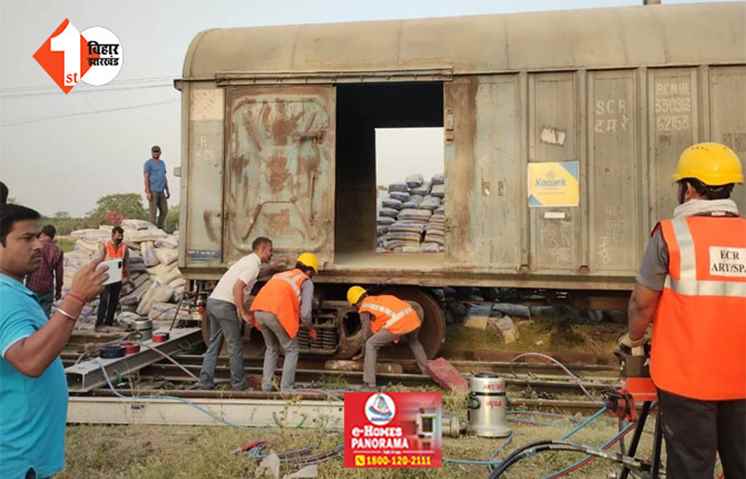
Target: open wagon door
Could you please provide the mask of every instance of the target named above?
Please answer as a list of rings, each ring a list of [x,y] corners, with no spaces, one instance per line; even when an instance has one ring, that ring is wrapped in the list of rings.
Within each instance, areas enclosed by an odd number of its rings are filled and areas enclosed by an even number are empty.
[[[333,261],[335,91],[332,86],[236,86],[227,89],[226,114],[226,159],[224,191],[224,262],[229,263],[250,252],[253,239],[261,235],[271,238],[277,253],[291,257],[302,251],[311,251],[319,255],[321,263]]]

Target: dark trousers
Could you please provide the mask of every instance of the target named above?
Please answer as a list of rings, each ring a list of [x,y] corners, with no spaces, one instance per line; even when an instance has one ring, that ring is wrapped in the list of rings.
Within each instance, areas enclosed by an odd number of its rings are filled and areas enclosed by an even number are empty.
[[[152,192],[151,198],[149,201],[149,210],[150,222],[157,225],[158,228],[163,229],[168,211],[167,198],[166,200],[165,192]],[[157,221],[156,220],[156,211],[158,212]]]
[[[117,282],[109,285],[105,286],[101,294],[97,314],[96,326],[112,326],[116,310],[119,304],[119,299],[122,286],[122,282]]]
[[[659,394],[663,431],[666,441],[667,460],[666,477],[677,479],[711,479],[714,475],[714,466],[718,452],[726,479],[746,479],[746,400],[718,401],[703,401],[686,398],[660,390]]]

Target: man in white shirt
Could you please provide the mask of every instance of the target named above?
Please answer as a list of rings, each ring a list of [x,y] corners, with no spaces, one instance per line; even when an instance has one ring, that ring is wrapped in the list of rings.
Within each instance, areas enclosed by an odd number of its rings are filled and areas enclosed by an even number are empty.
[[[252,244],[252,253],[242,258],[224,274],[208,299],[206,308],[210,331],[210,338],[207,351],[204,356],[200,376],[199,387],[203,389],[215,389],[214,379],[216,363],[221,344],[221,334],[225,337],[230,355],[231,385],[234,390],[245,390],[248,386],[245,376],[241,346],[241,320],[252,323],[254,315],[246,308],[244,291],[251,291],[259,276],[261,263],[268,263],[272,256],[272,241],[265,237],[257,237]]]

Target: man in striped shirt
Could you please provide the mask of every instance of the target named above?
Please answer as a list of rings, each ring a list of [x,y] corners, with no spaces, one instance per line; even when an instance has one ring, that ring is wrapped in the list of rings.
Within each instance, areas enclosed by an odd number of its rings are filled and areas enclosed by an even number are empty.
[[[50,316],[53,303],[61,298],[64,274],[64,256],[62,250],[53,242],[56,235],[56,228],[52,225],[47,225],[42,228],[39,238],[42,245],[41,254],[41,262],[39,268],[35,271],[26,276],[26,287],[35,293],[43,310],[47,317]]]

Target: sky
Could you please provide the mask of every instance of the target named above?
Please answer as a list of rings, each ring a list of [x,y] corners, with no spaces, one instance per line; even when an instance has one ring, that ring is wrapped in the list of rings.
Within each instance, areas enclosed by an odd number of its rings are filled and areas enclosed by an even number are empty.
[[[79,216],[93,209],[97,199],[106,194],[143,192],[142,168],[153,144],[160,145],[169,170],[171,190],[178,193],[178,179],[173,177],[173,167],[180,165],[180,94],[173,88],[172,81],[180,77],[184,56],[190,42],[198,32],[210,28],[415,18],[565,9],[607,7],[642,4],[642,0],[411,0],[404,2],[400,0],[327,0],[219,1],[177,0],[143,1],[42,0],[30,2],[0,1],[0,58],[5,74],[0,77],[0,180],[8,185],[16,202],[33,207],[48,215],[63,211]],[[81,30],[94,26],[106,27],[118,36],[124,51],[124,64],[117,78],[103,87],[78,86],[68,95],[63,95],[33,58],[33,54],[65,17]],[[410,173],[411,167],[394,153],[383,167],[386,177],[397,178]],[[426,152],[432,147],[433,135],[432,131],[405,138],[409,145],[422,145]],[[384,140],[393,152],[403,139],[400,134]],[[689,0],[663,0],[664,4],[695,3]]]

